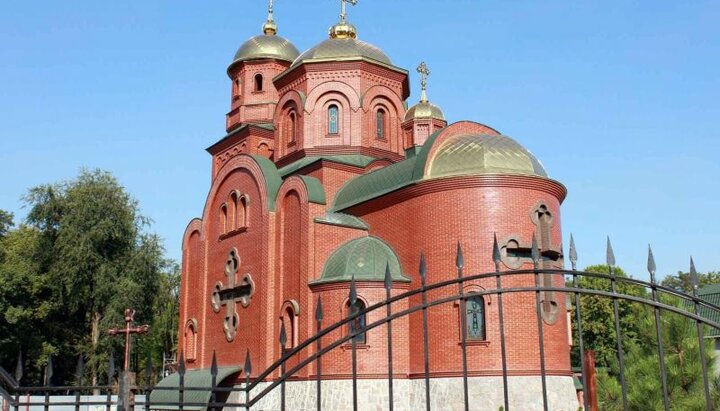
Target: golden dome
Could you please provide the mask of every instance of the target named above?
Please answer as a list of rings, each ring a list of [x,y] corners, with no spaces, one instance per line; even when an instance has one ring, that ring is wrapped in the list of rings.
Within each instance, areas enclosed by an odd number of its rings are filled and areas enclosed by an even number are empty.
[[[339,37],[326,40],[304,52],[294,61],[291,67],[297,66],[305,62],[326,61],[343,61],[361,60],[364,59],[381,63],[387,65],[392,65],[390,58],[381,50],[377,47],[366,42],[350,37]]]
[[[261,35],[253,37],[248,40],[237,50],[231,66],[243,61],[259,59],[273,59],[291,62],[298,58],[299,52],[295,46],[288,40],[280,36],[269,34],[271,35]]]
[[[474,134],[451,137],[439,147],[433,157],[427,170],[427,177],[437,177],[455,175],[503,174],[515,174],[548,177],[547,173],[538,159],[521,145],[509,137],[500,135]]]
[[[404,122],[413,119],[426,119],[430,118],[442,120],[445,120],[444,115],[441,109],[437,106],[433,104],[428,101],[420,101],[405,112]]]

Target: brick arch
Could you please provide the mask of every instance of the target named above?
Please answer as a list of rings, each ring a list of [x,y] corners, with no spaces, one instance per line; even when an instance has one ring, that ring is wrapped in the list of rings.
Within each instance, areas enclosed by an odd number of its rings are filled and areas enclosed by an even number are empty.
[[[385,94],[379,94],[368,102],[367,110],[363,112],[365,127],[367,131],[365,134],[368,145],[402,154],[402,146],[400,125],[401,123],[401,112],[397,107],[393,101],[388,98]],[[376,114],[379,109],[385,110],[384,138],[380,139],[376,138]]]
[[[317,107],[317,103],[321,97],[329,93],[342,95],[348,103],[346,110],[348,107],[355,112],[361,108],[360,97],[356,90],[346,83],[337,81],[329,81],[318,85],[310,91],[305,102],[305,111],[308,113],[312,113]]]
[[[362,101],[362,107],[365,112],[371,111],[372,106],[372,102],[379,98],[387,99],[394,107],[401,119],[404,115],[405,111],[403,102],[393,90],[386,86],[382,85],[375,85],[368,89],[363,96]]]
[[[306,108],[311,107],[313,111],[306,114],[305,128],[303,133],[306,137],[305,142],[305,146],[344,145],[348,146],[353,144],[352,126],[359,115],[359,106],[353,110],[353,104],[346,94],[336,91],[328,91],[316,98],[314,107],[306,103]],[[328,123],[327,114],[331,105],[337,105],[339,110],[339,133],[335,135],[328,134]],[[360,138],[359,132],[356,139],[359,144]]]
[[[218,191],[220,187],[231,173],[238,170],[246,169],[254,179],[261,197],[257,200],[263,214],[266,214],[269,206],[268,196],[276,193],[268,193],[265,182],[265,177],[257,161],[250,156],[242,154],[232,158],[221,167],[211,185],[203,211],[202,228],[203,232],[208,232],[209,229],[208,224],[212,223],[209,218],[211,213],[212,204],[218,195]]]
[[[299,92],[293,90],[285,94],[276,106],[274,117],[276,119],[274,124],[276,132],[275,134],[277,143],[276,146],[276,158],[281,158],[295,151],[304,146],[304,106],[302,97]],[[295,110],[296,120],[296,134],[294,144],[290,145],[290,141],[286,133],[287,122],[289,121],[289,114],[291,110]]]

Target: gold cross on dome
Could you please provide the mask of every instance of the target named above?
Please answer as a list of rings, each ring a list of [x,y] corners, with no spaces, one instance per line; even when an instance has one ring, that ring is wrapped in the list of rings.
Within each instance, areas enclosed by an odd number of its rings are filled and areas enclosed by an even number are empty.
[[[426,92],[427,82],[428,75],[432,74],[424,61],[419,64],[416,70],[420,74],[421,78],[421,86],[422,92],[421,97],[421,101],[426,102],[427,100]]]
[[[273,8],[274,0],[269,0],[268,11],[269,15],[271,15],[272,17],[273,12]]]
[[[356,5],[358,0],[341,0],[341,7],[340,22],[344,23],[346,20],[347,15],[346,10],[346,3],[350,3],[352,6]]]

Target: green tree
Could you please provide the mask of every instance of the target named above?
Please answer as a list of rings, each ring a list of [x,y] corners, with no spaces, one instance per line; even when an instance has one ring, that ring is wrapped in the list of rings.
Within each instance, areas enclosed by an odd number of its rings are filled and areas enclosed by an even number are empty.
[[[692,294],[692,286],[689,272],[678,271],[677,275],[669,275],[664,278],[661,283],[662,285],[688,294]],[[720,272],[714,271],[713,272],[703,273],[698,273],[698,286],[701,287],[711,284],[716,284],[720,283]]]
[[[81,172],[77,179],[60,183],[40,186],[30,189],[25,201],[30,208],[26,225],[11,233],[2,241],[28,242],[10,249],[17,256],[7,260],[0,269],[0,281],[10,282],[12,289],[3,288],[3,297],[11,300],[13,309],[4,312],[13,340],[25,346],[21,340],[36,338],[41,349],[26,356],[34,359],[36,368],[52,354],[57,380],[71,381],[78,354],[84,353],[94,382],[98,373],[106,367],[108,354],[114,349],[120,357],[121,339],[105,337],[105,329],[123,325],[123,312],[126,307],[135,308],[137,322],[152,322],[164,275],[169,269],[169,262],[163,258],[164,251],[159,238],[146,232],[150,220],[139,214],[138,205],[111,174],[98,170]],[[18,334],[27,329],[28,335]]]
[[[699,347],[695,322],[681,315],[662,311],[661,316],[662,337],[669,401],[672,410],[684,411],[705,410],[705,398]],[[626,358],[625,377],[630,409],[645,410],[664,410],[654,311],[651,306],[642,306],[636,312],[637,338],[625,346]],[[598,388],[600,408],[604,410],[623,410],[621,389],[616,373],[600,372],[598,376]],[[720,409],[720,401],[716,387],[720,382],[713,372],[712,345],[708,340],[706,346],[708,375],[711,380],[713,409]]]
[[[583,340],[585,349],[595,350],[597,366],[602,367],[615,367],[617,362],[617,352],[614,320],[613,299],[606,297],[585,294],[580,296],[580,308],[583,330]],[[637,307],[630,302],[618,299],[618,311],[623,341],[632,341],[637,338],[637,325],[634,318],[636,313]],[[578,288],[603,291],[611,291],[612,287],[610,279],[583,276],[578,279]],[[634,296],[643,296],[647,294],[644,288],[627,283],[618,281],[616,287],[618,293]],[[574,342],[572,355],[574,364],[579,364],[578,329],[574,314],[572,318],[573,336]],[[607,265],[595,265],[586,267],[584,271],[601,274],[609,274],[609,269]],[[617,277],[624,278],[629,277],[621,268],[617,267],[613,270]]]

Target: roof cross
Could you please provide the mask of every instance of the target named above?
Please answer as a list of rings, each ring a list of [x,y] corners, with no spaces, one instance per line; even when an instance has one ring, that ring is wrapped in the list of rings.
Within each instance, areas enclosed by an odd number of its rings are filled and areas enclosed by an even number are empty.
[[[358,0],[341,0],[341,5],[340,22],[345,24],[347,16],[346,9],[346,3],[350,3],[352,6],[356,5]]]
[[[237,254],[237,250],[233,248],[229,253],[226,262],[224,271],[227,279],[227,286],[223,286],[222,282],[218,281],[215,286],[211,298],[212,306],[215,313],[219,312],[222,305],[226,306],[226,313],[224,318],[223,327],[227,340],[232,341],[236,335],[239,322],[239,316],[236,310],[235,303],[240,302],[244,309],[248,307],[255,290],[254,282],[248,273],[244,274],[238,284],[236,284],[236,275],[239,269],[240,263],[240,259]]]
[[[416,70],[420,74],[421,78],[421,86],[422,90],[421,97],[420,101],[424,103],[428,102],[426,91],[427,83],[427,79],[431,73],[425,62],[424,61],[419,64]]]

